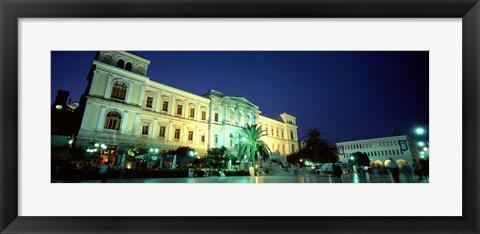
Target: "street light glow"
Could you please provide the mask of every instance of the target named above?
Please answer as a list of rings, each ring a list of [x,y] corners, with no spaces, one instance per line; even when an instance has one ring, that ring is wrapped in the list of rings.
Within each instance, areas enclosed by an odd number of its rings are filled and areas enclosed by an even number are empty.
[[[154,153],[156,153],[160,152],[159,151],[158,147],[157,149],[156,147],[154,151],[156,152]]]
[[[241,138],[242,142],[246,142],[247,138],[246,140],[246,137],[243,137]]]
[[[425,133],[425,129],[420,127],[419,127],[415,129],[415,132],[419,135],[423,135]]]
[[[429,150],[427,149],[429,148],[425,147],[424,146],[423,151],[427,152]]]
[[[99,147],[99,144],[97,143],[96,142],[94,146],[96,147]]]
[[[349,158],[352,160],[354,160],[354,157],[352,156]]]
[[[418,146],[423,147],[425,146],[425,143],[421,141],[419,141],[418,144]]]
[[[152,148],[150,148],[149,151],[152,152],[155,150]]]

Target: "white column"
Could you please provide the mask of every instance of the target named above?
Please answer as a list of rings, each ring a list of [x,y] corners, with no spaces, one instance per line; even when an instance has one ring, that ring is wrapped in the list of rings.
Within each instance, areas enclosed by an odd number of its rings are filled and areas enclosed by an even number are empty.
[[[129,81],[129,84],[126,96],[126,102],[128,105],[131,101],[131,94],[132,94],[135,82],[133,81]]]
[[[182,114],[184,115],[181,115],[185,118],[189,118],[189,113],[186,113],[190,111],[189,110],[188,103],[189,105],[188,100],[189,99],[185,99],[185,104],[184,102],[183,108],[184,110]]]
[[[175,95],[172,95],[171,97],[171,101],[169,105],[170,105],[170,114],[173,116],[177,115],[176,114],[176,106]]]
[[[144,93],[145,85],[143,84],[141,84],[140,89],[139,97],[139,101],[138,105],[141,106],[143,106],[143,99],[145,95]]]
[[[181,132],[181,142],[185,143],[186,141],[187,143],[188,132],[187,134],[187,129],[185,124],[183,124]]]
[[[120,130],[121,134],[125,134],[127,120],[128,118],[128,112],[129,112],[128,110],[124,110],[123,113],[123,115],[121,121],[121,125]]]
[[[95,85],[96,87],[99,72],[98,70],[94,70],[93,72],[94,74],[92,78],[92,79],[89,91],[89,95],[93,95],[94,93]]]
[[[97,131],[101,131],[104,127],[105,119],[106,110],[106,106],[102,105],[101,106],[100,114],[99,116],[97,124]]]
[[[161,92],[159,91],[157,91],[156,103],[156,107],[155,111],[158,112],[162,111],[161,110],[161,101],[162,103]]]
[[[138,136],[138,126],[140,117],[140,113],[136,113],[134,124],[133,130],[133,134],[134,136]]]
[[[106,87],[104,93],[104,98],[106,99],[110,98],[112,89],[112,82],[113,78],[111,74],[108,74],[107,77],[108,77]]]
[[[172,139],[171,135],[173,130],[173,125],[172,121],[170,121],[167,127],[166,132],[166,141],[170,141],[172,140],[171,137]]]
[[[157,118],[153,118],[152,125],[152,129],[150,134],[149,132],[149,137],[152,138],[158,138],[158,134],[154,134],[156,133],[156,128],[155,130]]]
[[[91,109],[91,105],[93,105],[87,102],[86,105],[84,113],[82,118],[81,129],[87,129],[87,125],[89,120]]]

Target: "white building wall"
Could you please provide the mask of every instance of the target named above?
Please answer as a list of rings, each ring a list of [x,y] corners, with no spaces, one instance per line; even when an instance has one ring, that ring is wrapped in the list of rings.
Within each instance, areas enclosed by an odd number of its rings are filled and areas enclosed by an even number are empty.
[[[418,150],[414,140],[405,135],[400,136],[396,136],[380,138],[356,140],[357,141],[340,142],[336,144],[339,152],[339,160],[346,164],[348,160],[355,152],[367,153],[372,164],[378,161],[385,165],[385,162],[391,158],[396,161],[401,160],[405,160],[410,166],[414,159],[419,159],[418,155]]]

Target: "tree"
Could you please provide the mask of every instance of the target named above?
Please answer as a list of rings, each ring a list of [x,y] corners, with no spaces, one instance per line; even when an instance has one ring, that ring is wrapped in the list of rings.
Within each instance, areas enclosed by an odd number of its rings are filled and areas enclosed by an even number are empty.
[[[321,136],[323,135],[319,129],[313,128],[308,131],[304,138],[306,147],[302,152],[304,155],[305,159],[308,159],[314,162],[329,163],[338,162],[338,154],[335,145],[330,142],[322,137]]]
[[[238,151],[238,157],[247,156],[252,162],[253,167],[257,166],[256,165],[256,159],[261,156],[269,157],[271,151],[268,147],[260,138],[264,135],[262,130],[255,124],[251,125],[247,123],[247,126],[243,128],[243,136],[240,142]]]
[[[209,166],[211,166],[217,169],[219,168],[223,168],[225,165],[225,161],[229,159],[227,153],[227,148],[224,146],[223,146],[219,148],[212,148],[207,151],[207,156],[206,154],[205,160]]]
[[[322,133],[318,130],[318,129],[314,128],[309,130],[308,131],[304,138],[307,141],[305,141],[307,149],[311,152],[311,160],[315,162],[319,161],[318,160],[318,149],[322,139],[321,138]]]

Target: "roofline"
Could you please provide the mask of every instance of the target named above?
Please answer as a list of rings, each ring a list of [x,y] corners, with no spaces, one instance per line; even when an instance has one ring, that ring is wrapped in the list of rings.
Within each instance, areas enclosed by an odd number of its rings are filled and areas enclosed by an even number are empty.
[[[378,140],[383,139],[399,137],[406,137],[408,139],[413,140],[412,138],[407,135],[399,135],[397,136],[390,136],[384,137],[372,138],[356,140],[348,141],[338,142],[335,144],[341,144],[357,142],[366,141]]]

